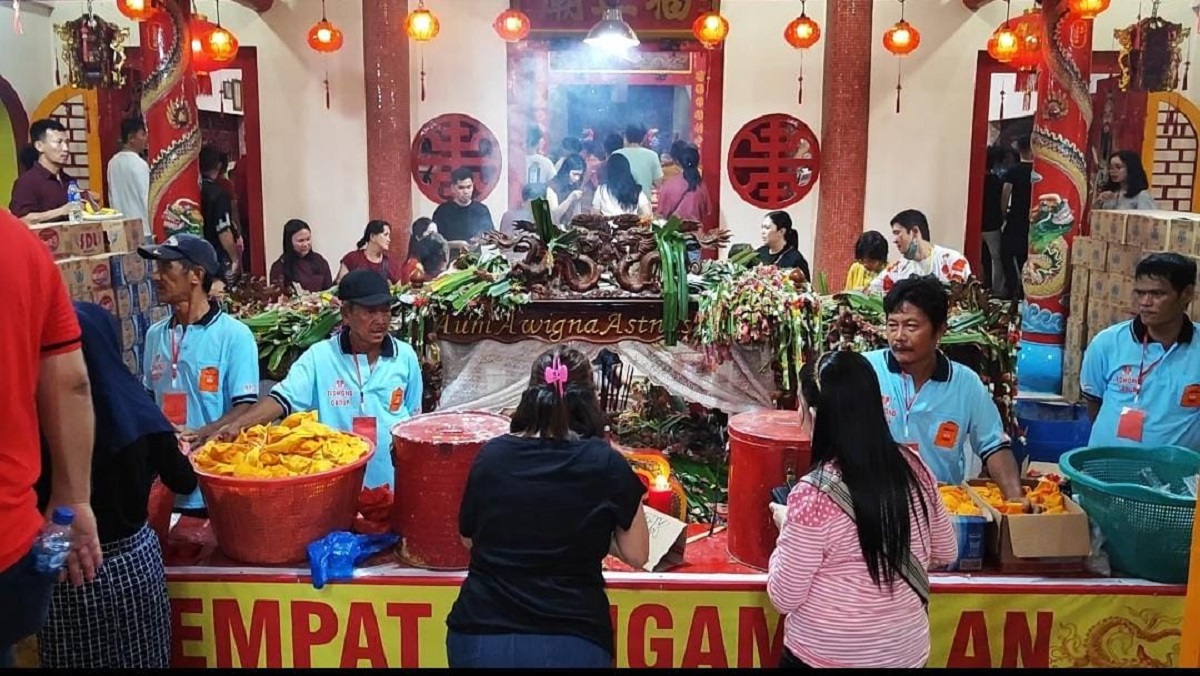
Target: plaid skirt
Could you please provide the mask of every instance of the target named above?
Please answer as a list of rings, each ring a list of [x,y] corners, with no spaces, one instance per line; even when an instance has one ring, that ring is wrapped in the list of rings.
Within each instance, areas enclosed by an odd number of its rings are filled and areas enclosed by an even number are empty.
[[[160,545],[154,531],[146,525],[134,535],[102,546],[104,561],[93,582],[76,587],[65,581],[55,584],[48,617],[38,637],[41,668],[165,668],[169,666],[171,629],[165,570]]]

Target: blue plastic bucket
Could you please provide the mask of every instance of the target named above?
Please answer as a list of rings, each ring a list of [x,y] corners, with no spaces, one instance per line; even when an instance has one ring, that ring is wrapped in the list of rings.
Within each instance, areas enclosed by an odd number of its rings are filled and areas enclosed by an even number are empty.
[[[985,541],[984,537],[987,520],[981,516],[951,515],[951,519],[956,527],[958,554],[955,562],[948,567],[948,571],[978,571],[982,569],[983,565]]]
[[[1087,446],[1092,424],[1085,404],[1063,404],[1029,401],[1016,401],[1015,410],[1019,426],[1025,431],[1025,442],[1013,439],[1013,451],[1019,464],[1027,455],[1030,461],[1056,463],[1062,454],[1071,450]]]

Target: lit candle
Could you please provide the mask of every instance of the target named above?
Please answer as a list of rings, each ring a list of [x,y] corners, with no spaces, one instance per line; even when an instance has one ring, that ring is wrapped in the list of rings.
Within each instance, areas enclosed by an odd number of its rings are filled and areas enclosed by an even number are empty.
[[[672,501],[672,496],[668,479],[665,475],[660,475],[655,478],[653,486],[650,488],[646,502],[649,507],[663,514],[672,515],[671,505]]]

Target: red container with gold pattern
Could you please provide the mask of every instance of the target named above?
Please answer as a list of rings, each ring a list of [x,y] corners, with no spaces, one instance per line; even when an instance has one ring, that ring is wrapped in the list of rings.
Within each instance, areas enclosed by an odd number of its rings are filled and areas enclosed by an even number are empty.
[[[484,442],[509,432],[510,419],[493,413],[472,411],[459,413],[449,412],[421,415],[392,426],[393,458],[396,476],[394,501],[391,514],[391,529],[402,536],[399,555],[406,563],[416,567],[439,570],[462,570],[469,566],[469,553],[460,542],[458,526],[459,509],[470,468]]]
[[[771,490],[785,484],[789,469],[798,477],[806,473],[811,461],[811,440],[809,431],[802,426],[799,412],[786,410],[761,410],[738,414],[729,420],[730,465],[728,495],[728,553],[737,562],[759,569],[766,569],[778,535],[770,513]]]

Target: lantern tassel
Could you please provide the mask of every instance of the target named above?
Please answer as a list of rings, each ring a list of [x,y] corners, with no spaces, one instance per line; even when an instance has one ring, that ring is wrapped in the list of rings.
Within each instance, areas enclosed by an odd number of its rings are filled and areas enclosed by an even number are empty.
[[[1006,92],[1001,88],[1000,97],[1000,101],[999,116],[1001,121],[1005,120],[1004,119],[1004,114],[1005,106]]]
[[[421,100],[423,103],[426,99],[426,76],[424,55],[422,47],[421,54],[421,67],[420,74]]]
[[[800,57],[800,71],[798,79],[798,105],[803,105],[804,61],[804,53],[802,49]]]
[[[330,88],[328,70],[328,57],[325,60],[325,67],[324,90],[326,110],[330,110],[331,106]]]
[[[901,109],[902,76],[902,65],[903,61],[901,57],[897,57],[897,62],[898,66],[897,71],[896,100],[895,113],[900,115]]]

